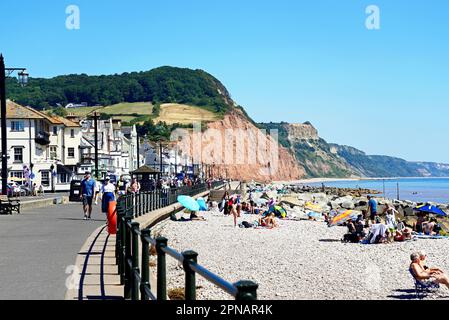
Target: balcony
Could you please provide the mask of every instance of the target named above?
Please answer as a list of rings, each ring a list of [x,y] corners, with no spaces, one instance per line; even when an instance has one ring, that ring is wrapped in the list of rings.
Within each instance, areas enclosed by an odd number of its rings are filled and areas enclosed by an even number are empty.
[[[36,134],[35,138],[35,142],[41,145],[43,145],[45,146],[50,144],[50,137],[49,133],[48,133],[44,131],[40,131]]]

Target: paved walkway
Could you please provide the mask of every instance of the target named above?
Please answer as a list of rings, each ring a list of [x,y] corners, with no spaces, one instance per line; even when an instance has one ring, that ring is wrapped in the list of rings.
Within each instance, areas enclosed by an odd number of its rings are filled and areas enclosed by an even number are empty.
[[[73,270],[71,278],[68,279],[68,289],[65,298],[67,300],[123,300],[124,287],[120,283],[120,278],[118,274],[118,266],[116,265],[115,250],[115,242],[116,236],[108,234],[106,226],[101,226],[95,230],[87,240],[77,255],[75,266]]]
[[[99,227],[104,225],[105,217],[100,211],[100,207],[96,206],[92,215],[93,220],[89,221],[82,220],[82,211],[81,204],[58,205],[26,211],[19,215],[6,216],[0,215],[0,300],[15,299],[27,300],[31,299],[48,300],[59,300],[64,299],[67,291],[66,282],[70,284],[71,274],[66,274],[66,270],[72,272],[76,257],[88,237]]]

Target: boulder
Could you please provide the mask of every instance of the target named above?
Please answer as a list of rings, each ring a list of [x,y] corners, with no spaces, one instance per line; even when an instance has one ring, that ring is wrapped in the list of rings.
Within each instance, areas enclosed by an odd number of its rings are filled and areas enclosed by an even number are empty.
[[[312,195],[310,194],[304,193],[302,193],[297,195],[297,199],[305,202],[308,201],[312,201]]]
[[[334,200],[337,204],[341,205],[346,202],[351,202],[353,201],[353,197],[348,195],[348,196],[341,197]]]
[[[325,201],[326,203],[328,200],[328,195],[327,195],[324,193],[312,193],[311,195],[313,200],[315,200],[317,202]]]
[[[355,208],[355,206],[353,202],[351,201],[344,201],[341,205],[342,208],[349,209],[351,210]]]

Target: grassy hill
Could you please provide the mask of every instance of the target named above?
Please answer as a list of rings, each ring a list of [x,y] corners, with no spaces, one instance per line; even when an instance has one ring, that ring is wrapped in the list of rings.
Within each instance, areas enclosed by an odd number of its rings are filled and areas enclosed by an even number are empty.
[[[90,106],[100,105],[105,106],[111,106],[111,113],[122,111],[120,104],[125,102],[130,103],[150,102],[154,105],[166,103],[173,103],[197,106],[216,113],[223,114],[232,109],[234,103],[223,84],[211,75],[201,70],[193,70],[184,68],[166,67],[161,67],[149,71],[97,76],[89,76],[85,74],[60,76],[52,78],[30,78],[27,87],[20,87],[15,79],[9,78],[7,85],[8,98],[20,104],[32,106],[37,109],[46,109],[60,105],[64,106],[69,103],[86,103]],[[79,112],[89,112],[88,108]]]
[[[215,121],[221,118],[221,115],[209,110],[199,107],[180,104],[161,104],[160,109],[159,116],[154,119],[155,122],[165,122],[168,124],[173,124],[177,123],[184,124],[190,124],[194,121],[208,122]]]

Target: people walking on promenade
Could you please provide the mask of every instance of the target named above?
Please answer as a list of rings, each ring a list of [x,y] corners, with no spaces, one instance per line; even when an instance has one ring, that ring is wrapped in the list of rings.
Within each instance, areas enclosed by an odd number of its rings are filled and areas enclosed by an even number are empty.
[[[125,195],[127,191],[127,183],[123,175],[122,175],[117,183],[117,193],[120,198],[121,195]]]
[[[115,200],[115,193],[114,195],[115,190],[115,186],[110,182],[110,178],[106,176],[105,182],[101,189],[102,197],[102,212],[106,214],[108,213],[109,203],[110,202]]]
[[[95,180],[91,178],[90,172],[86,172],[84,178],[81,183],[81,198],[83,202],[84,220],[89,220],[91,219],[92,207],[93,198],[95,193],[95,184],[96,186]]]
[[[139,192],[141,187],[139,182],[138,182],[137,178],[133,178],[129,188],[130,188],[130,192],[134,193],[138,193]]]
[[[100,181],[96,180],[95,183],[95,193],[94,197],[95,201],[95,205],[98,205],[98,202],[101,198],[101,191],[102,185]]]

